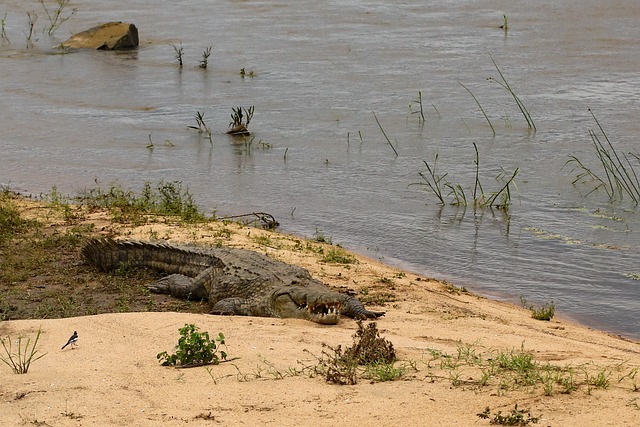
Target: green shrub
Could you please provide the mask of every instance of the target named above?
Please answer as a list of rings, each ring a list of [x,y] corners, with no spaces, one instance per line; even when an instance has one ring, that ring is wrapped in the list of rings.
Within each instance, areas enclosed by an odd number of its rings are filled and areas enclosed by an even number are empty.
[[[545,304],[539,308],[530,307],[531,315],[532,318],[538,320],[550,321],[554,317],[555,311],[555,305],[553,302],[549,304]]]
[[[223,334],[221,333],[212,341],[209,336],[208,332],[198,332],[198,328],[193,324],[185,324],[179,331],[181,336],[176,347],[176,353],[169,355],[166,351],[157,354],[157,357],[161,362],[163,366],[177,365],[186,366],[196,366],[208,364],[220,364],[220,359],[227,360],[227,352],[220,350],[220,346],[225,344],[225,339]]]

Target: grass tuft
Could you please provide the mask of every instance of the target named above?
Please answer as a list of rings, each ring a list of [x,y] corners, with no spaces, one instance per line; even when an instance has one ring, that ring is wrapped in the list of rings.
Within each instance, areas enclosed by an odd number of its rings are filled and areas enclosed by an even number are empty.
[[[529,308],[531,312],[531,317],[537,320],[550,321],[554,317],[555,311],[555,304],[552,302],[537,308],[532,306]]]
[[[183,187],[181,181],[166,182],[162,180],[154,185],[150,182],[146,182],[140,194],[124,189],[115,183],[106,191],[99,184],[96,188],[86,189],[76,200],[91,209],[100,208],[105,208],[109,210],[114,221],[121,223],[129,223],[140,224],[145,223],[149,215],[163,215],[175,217],[187,223],[194,223],[207,221],[205,215],[200,211],[188,189]]]
[[[358,262],[354,255],[351,254],[339,247],[333,247],[328,250],[320,260],[322,262],[328,263],[345,264],[352,264]]]
[[[17,340],[17,350],[13,349],[11,336],[8,336],[5,340],[4,338],[0,339],[4,353],[0,355],[0,360],[12,369],[15,374],[26,374],[30,367],[31,363],[45,356],[48,353],[37,354],[41,352],[37,348],[38,342],[41,335],[41,328],[39,328],[34,341],[31,345],[31,338],[27,338],[24,342],[24,337],[19,336]]]

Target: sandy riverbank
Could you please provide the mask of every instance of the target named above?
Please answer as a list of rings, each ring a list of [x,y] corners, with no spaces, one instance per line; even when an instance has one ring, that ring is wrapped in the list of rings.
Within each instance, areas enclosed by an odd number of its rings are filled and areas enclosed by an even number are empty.
[[[0,336],[34,335],[39,327],[43,328],[39,348],[48,354],[33,364],[27,375],[13,375],[7,366],[0,364],[0,425],[36,424],[58,426],[105,425],[206,425],[361,425],[371,421],[379,425],[421,426],[426,425],[489,425],[489,420],[476,416],[489,406],[491,414],[508,414],[516,404],[540,418],[537,425],[566,426],[640,425],[640,379],[634,374],[640,366],[640,346],[634,342],[556,318],[549,322],[531,319],[528,309],[479,297],[444,284],[355,255],[356,264],[332,264],[320,262],[318,253],[304,248],[326,246],[295,237],[223,222],[183,227],[155,223],[133,228],[112,224],[102,212],[88,213],[81,222],[94,223],[101,234],[146,239],[154,237],[174,242],[214,243],[222,239],[225,245],[249,248],[309,269],[313,275],[338,290],[349,290],[366,299],[368,308],[383,309],[388,313],[377,322],[380,333],[395,345],[404,374],[398,381],[376,382],[361,378],[357,385],[343,386],[327,383],[322,377],[309,375],[323,349],[322,344],[349,346],[357,326],[352,319],[342,319],[337,326],[324,326],[301,320],[218,316],[171,312],[105,314],[61,319],[3,321],[0,325]],[[227,339],[227,353],[236,360],[216,366],[181,369],[160,367],[155,354],[172,350],[178,339],[177,329],[190,322],[215,335],[222,331]],[[530,354],[541,379],[524,384],[516,372],[496,368],[497,358]],[[50,215],[41,215],[38,206],[25,202],[25,213],[45,218],[63,231],[65,222]],[[77,349],[59,349],[75,329],[80,336]]]

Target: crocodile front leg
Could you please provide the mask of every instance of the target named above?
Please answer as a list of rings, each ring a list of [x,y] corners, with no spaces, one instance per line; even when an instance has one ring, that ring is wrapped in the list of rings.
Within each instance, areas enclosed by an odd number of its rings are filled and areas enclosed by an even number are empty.
[[[351,296],[347,296],[344,300],[342,310],[342,314],[349,317],[356,319],[364,320],[369,319],[374,319],[379,317],[384,316],[385,312],[378,312],[367,310],[359,300]]]
[[[194,283],[194,280],[186,276],[178,274],[172,274],[147,285],[147,287],[151,292],[164,294],[168,294],[176,298],[195,300],[203,300],[208,298],[208,294],[205,288]]]
[[[179,274],[173,274],[164,277],[148,285],[147,288],[151,291],[157,293],[169,294],[174,297],[183,299],[198,300],[207,300],[209,296],[209,291],[211,280],[216,270],[213,266],[204,270],[193,279],[189,277]]]
[[[220,315],[237,315],[252,316],[256,315],[247,305],[246,300],[242,298],[232,297],[220,300],[214,304],[210,312],[211,314]]]

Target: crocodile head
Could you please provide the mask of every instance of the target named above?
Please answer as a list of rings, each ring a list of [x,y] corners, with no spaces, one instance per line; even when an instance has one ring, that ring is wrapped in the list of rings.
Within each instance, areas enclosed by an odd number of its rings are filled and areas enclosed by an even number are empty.
[[[290,286],[280,289],[274,293],[272,297],[274,314],[279,317],[286,318],[299,318],[309,320],[317,323],[333,325],[339,323],[342,306],[342,295],[338,293],[329,291],[303,287]]]

